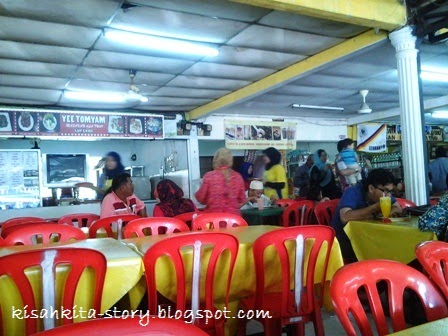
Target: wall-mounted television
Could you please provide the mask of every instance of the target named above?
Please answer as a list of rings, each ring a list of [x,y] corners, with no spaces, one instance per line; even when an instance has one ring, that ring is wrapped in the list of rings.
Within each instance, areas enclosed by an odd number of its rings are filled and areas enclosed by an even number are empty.
[[[44,186],[51,187],[72,187],[77,183],[87,181],[88,174],[87,163],[87,154],[45,154],[43,158],[43,166],[45,170],[44,177]]]

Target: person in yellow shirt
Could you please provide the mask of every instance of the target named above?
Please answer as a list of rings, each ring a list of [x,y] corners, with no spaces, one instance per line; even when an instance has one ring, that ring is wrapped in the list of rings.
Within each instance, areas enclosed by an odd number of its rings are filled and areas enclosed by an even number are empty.
[[[280,164],[281,160],[281,154],[275,147],[270,147],[263,151],[264,155],[264,160],[266,167],[266,169],[263,175],[264,193],[268,198],[275,195],[280,199],[284,199],[288,198],[288,187],[285,168]]]
[[[121,161],[121,158],[119,154],[113,151],[107,153],[105,160],[104,171],[99,177],[98,186],[93,185],[93,183],[89,182],[83,182],[76,184],[76,187],[82,187],[89,188],[96,191],[99,199],[101,199],[112,185],[112,181],[114,177],[119,175],[123,173],[125,169]]]

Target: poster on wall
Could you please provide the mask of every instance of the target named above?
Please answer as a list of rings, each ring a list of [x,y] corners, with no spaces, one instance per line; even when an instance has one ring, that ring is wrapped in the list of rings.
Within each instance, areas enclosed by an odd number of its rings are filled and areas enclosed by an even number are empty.
[[[226,148],[231,149],[265,149],[268,147],[274,147],[279,150],[292,150],[296,148],[296,134],[297,124],[292,122],[278,122],[260,121],[228,120],[224,120],[225,138]]]
[[[88,112],[56,111],[49,110],[45,111],[3,110],[0,113],[0,136],[4,135],[13,136],[34,136],[45,137],[49,136],[80,137],[125,138],[139,138],[164,139],[164,117],[161,115],[122,113]]]
[[[374,153],[385,152],[387,149],[386,143],[387,135],[387,125],[378,123],[366,123],[357,125],[357,150],[360,151]]]

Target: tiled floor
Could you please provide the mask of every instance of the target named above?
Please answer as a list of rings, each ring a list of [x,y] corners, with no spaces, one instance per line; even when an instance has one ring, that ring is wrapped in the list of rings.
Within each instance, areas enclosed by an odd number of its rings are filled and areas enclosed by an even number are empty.
[[[325,332],[327,336],[345,336],[346,334],[339,321],[336,316],[333,312],[329,313],[323,309],[322,314],[324,325]],[[263,335],[263,330],[261,324],[255,321],[250,321],[247,326],[247,335]],[[305,327],[305,336],[311,336],[315,335],[313,325],[312,323],[307,323]],[[282,335],[286,335],[285,333]]]

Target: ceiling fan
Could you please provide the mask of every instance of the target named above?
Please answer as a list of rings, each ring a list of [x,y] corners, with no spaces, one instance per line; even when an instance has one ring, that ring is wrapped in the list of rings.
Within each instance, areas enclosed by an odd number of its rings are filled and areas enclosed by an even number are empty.
[[[140,94],[140,90],[134,83],[134,79],[137,73],[137,70],[130,69],[129,72],[130,82],[130,86],[128,92],[126,96],[126,101],[134,101],[147,102],[148,98]]]
[[[363,114],[371,113],[372,111],[372,110],[368,105],[366,102],[366,97],[369,92],[369,90],[365,89],[364,90],[360,90],[359,93],[362,96],[363,102],[359,109],[358,108],[358,113]]]
[[[133,103],[144,103],[148,101],[148,98],[140,94],[140,90],[134,83],[134,79],[137,73],[137,70],[129,70],[130,82],[129,90],[126,92],[117,92],[95,91],[72,91],[70,90],[64,91],[64,96],[70,99],[83,101],[110,103],[124,103],[128,102]]]

